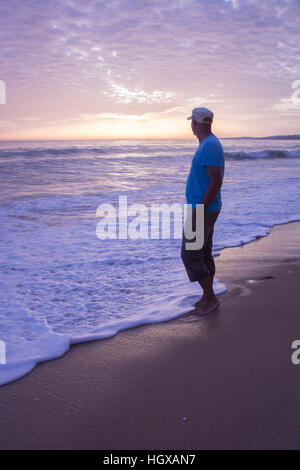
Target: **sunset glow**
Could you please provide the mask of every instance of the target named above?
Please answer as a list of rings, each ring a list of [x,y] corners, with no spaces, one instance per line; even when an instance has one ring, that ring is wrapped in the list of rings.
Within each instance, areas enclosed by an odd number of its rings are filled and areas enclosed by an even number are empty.
[[[186,118],[195,106],[206,106],[214,112],[215,117],[213,130],[221,137],[240,136],[257,136],[298,133],[297,123],[300,113],[300,99],[294,99],[300,86],[299,55],[299,21],[300,5],[298,1],[221,0],[203,1],[196,0],[148,1],[97,1],[45,0],[37,7],[35,1],[13,1],[1,3],[1,58],[0,79],[6,87],[6,104],[0,104],[0,139],[145,139],[192,138],[190,123]]]

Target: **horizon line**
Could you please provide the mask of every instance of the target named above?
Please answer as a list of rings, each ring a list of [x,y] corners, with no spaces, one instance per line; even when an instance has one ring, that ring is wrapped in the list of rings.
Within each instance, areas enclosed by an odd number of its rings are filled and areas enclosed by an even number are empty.
[[[139,140],[143,141],[144,140],[149,141],[153,140],[168,141],[172,140],[172,141],[176,140],[180,141],[187,140],[195,140],[195,137],[185,138],[158,138],[152,137],[154,138],[111,138],[107,139],[103,138],[82,138],[78,139],[70,138],[63,138],[55,139],[51,138],[47,139],[48,138],[38,139],[1,139],[0,137],[0,142],[36,142],[59,141],[101,141],[117,141],[115,140],[124,141],[132,141]],[[273,135],[259,137],[257,136],[246,136],[224,137],[217,137],[223,139],[243,139],[241,138],[248,139],[246,138],[255,139],[260,139],[274,137],[280,137],[299,136],[300,140],[300,134],[277,134]]]

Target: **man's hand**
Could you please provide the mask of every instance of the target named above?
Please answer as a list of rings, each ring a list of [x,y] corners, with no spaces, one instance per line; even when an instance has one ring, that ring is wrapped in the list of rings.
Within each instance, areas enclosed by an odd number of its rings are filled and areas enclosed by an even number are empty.
[[[206,166],[210,179],[210,183],[205,194],[201,203],[204,204],[204,211],[208,205],[213,201],[222,185],[222,174],[221,167],[219,166]]]

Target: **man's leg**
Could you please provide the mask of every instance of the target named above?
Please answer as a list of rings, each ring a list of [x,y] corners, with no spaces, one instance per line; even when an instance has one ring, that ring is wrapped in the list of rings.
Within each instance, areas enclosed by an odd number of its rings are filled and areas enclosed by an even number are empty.
[[[198,281],[203,291],[203,292],[202,296],[200,300],[196,302],[195,306],[197,307],[203,305],[205,305],[204,304],[209,296],[209,294],[207,297],[207,293],[205,287],[206,286],[201,285],[201,282],[202,282],[202,285],[204,280],[205,283],[205,279],[209,279],[210,283],[210,288],[207,290],[214,292],[213,289],[213,280],[214,276],[212,275],[211,275],[206,278],[202,281],[199,281]]]
[[[195,238],[192,240],[187,240],[183,231],[181,251],[181,257],[187,272],[190,281],[195,283],[199,279],[204,278],[210,276],[210,272],[206,266],[205,261],[204,263],[205,252],[204,248],[208,238],[208,226],[206,222],[206,216],[204,216],[204,243],[202,249],[186,249],[186,242],[194,242]],[[195,230],[195,213],[193,213],[193,230]]]
[[[210,213],[206,214],[206,242],[203,248],[204,254],[204,262],[210,274],[209,276],[199,279],[198,281],[203,291],[202,299],[195,304],[198,309],[197,313],[208,313],[218,307],[219,303],[213,289],[213,280],[215,272],[215,266],[214,259],[212,253],[212,244],[213,239],[214,225],[218,217],[219,212],[214,213]]]
[[[217,300],[213,290],[213,279],[215,272],[214,260],[212,254],[212,239],[214,224],[220,212],[204,213],[204,243],[202,248],[198,250],[186,250],[185,243],[187,241],[183,232],[181,252],[181,257],[186,269],[189,278],[191,282],[198,281],[201,287],[202,287],[203,293],[202,299],[196,303],[196,306],[200,304],[201,306],[208,303],[208,307],[212,308],[212,303],[216,304]]]
[[[210,294],[207,294],[207,297],[203,301],[202,298],[200,303],[196,306],[195,311],[196,314],[203,315],[207,314],[213,311],[219,307],[219,302],[213,290],[211,288]],[[204,283],[200,284],[204,291],[205,287]],[[204,281],[203,279],[201,282]]]
[[[207,301],[210,300],[215,300],[216,298],[213,288],[213,277],[211,276],[209,276],[205,278],[198,281],[201,287],[202,287],[203,293],[202,299]]]

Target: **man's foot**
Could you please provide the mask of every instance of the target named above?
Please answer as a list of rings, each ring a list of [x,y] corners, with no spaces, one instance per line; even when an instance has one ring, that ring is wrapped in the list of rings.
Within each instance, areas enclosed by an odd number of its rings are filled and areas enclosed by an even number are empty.
[[[206,298],[203,297],[193,305],[196,307],[199,307],[205,304],[206,302]]]
[[[201,305],[196,307],[193,313],[199,315],[205,315],[210,313],[218,308],[220,304],[219,303],[218,299],[217,298],[213,300],[207,300]]]

